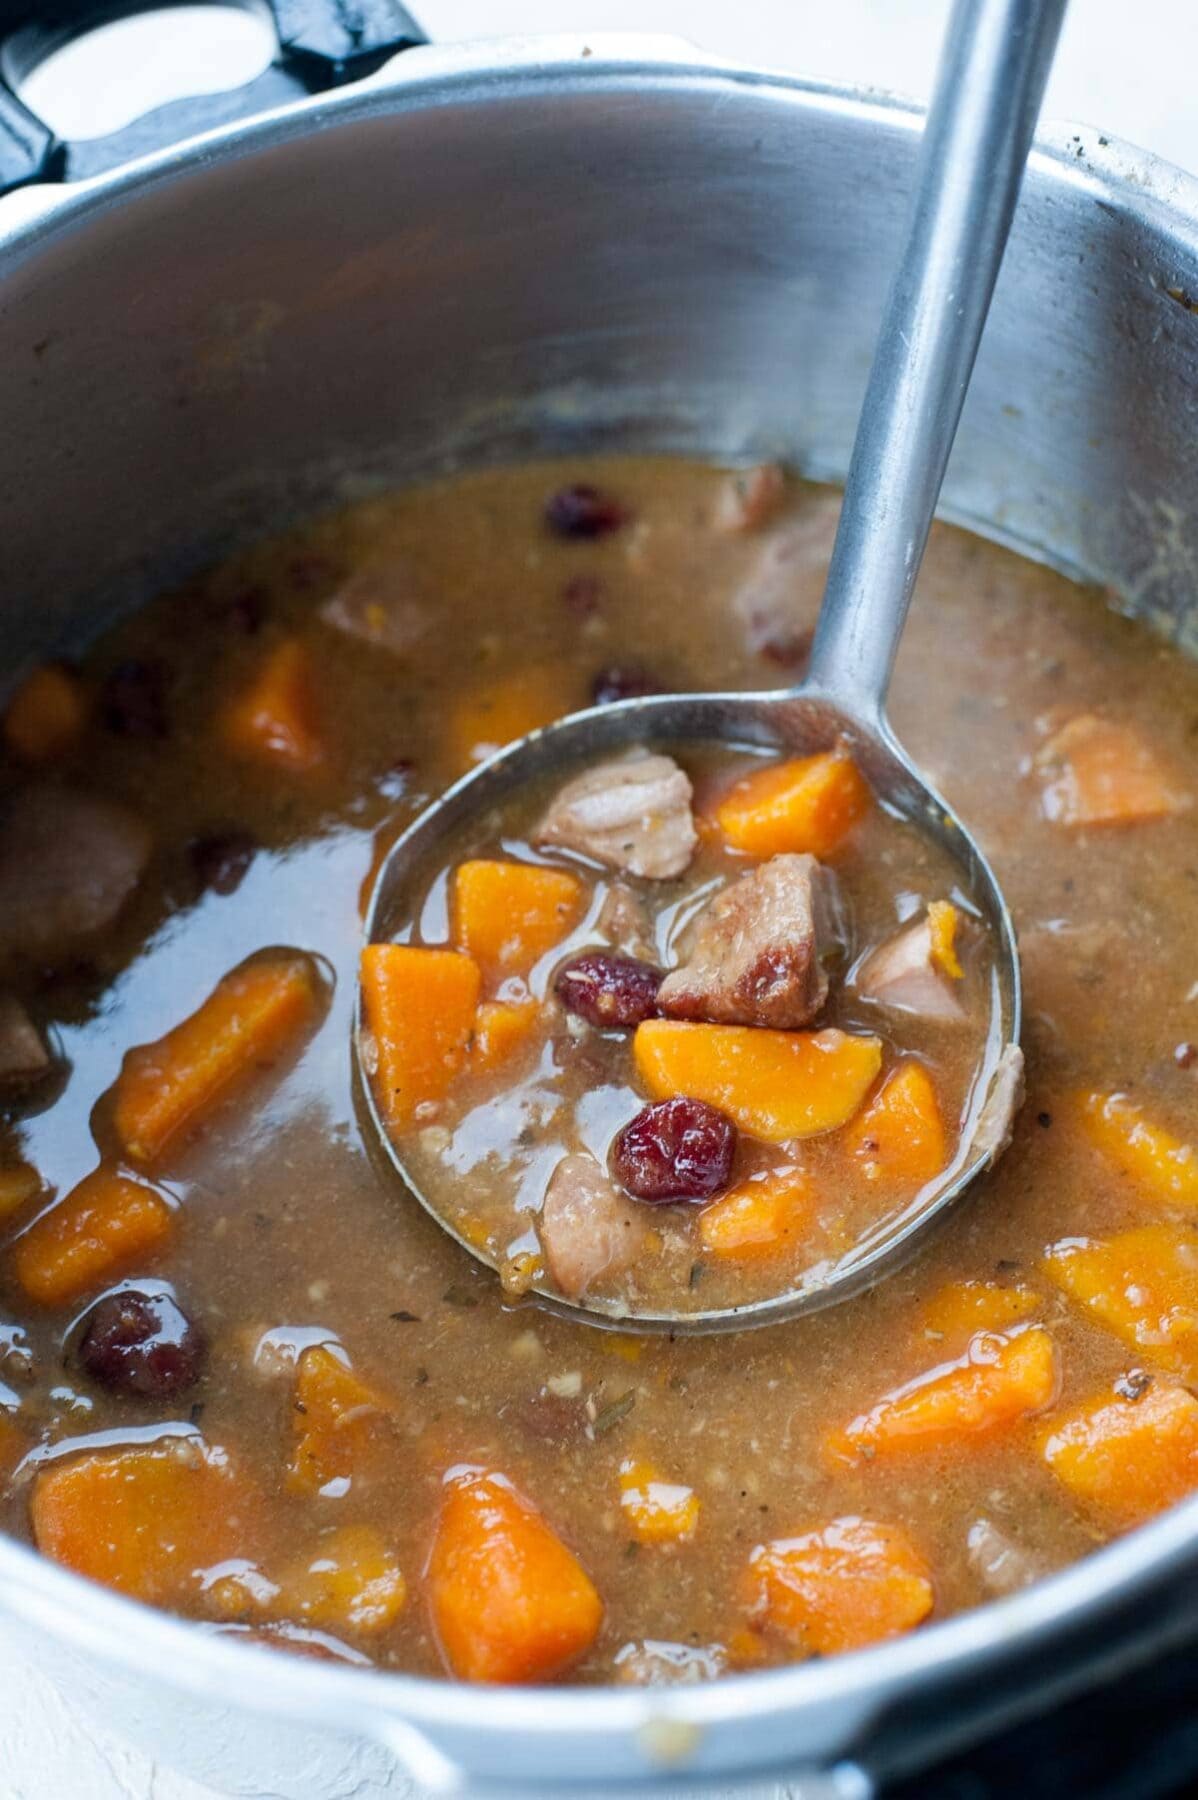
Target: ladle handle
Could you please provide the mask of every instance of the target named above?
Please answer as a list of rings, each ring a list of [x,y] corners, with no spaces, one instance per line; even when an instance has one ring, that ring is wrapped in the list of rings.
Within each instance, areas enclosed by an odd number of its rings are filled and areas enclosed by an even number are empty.
[[[915,197],[901,260],[889,292],[851,459],[840,520],[804,691],[820,693],[865,722],[880,721],[899,641],[1000,266],[1067,0],[955,0],[921,148]]]

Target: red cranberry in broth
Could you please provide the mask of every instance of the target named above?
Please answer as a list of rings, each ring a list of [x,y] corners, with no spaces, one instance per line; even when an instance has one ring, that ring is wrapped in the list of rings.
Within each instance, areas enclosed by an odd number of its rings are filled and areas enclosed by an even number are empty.
[[[166,1292],[129,1289],[106,1295],[89,1313],[76,1355],[83,1370],[98,1384],[115,1393],[152,1400],[166,1399],[192,1386],[202,1373],[206,1350],[205,1336]]]
[[[663,978],[662,972],[648,963],[600,952],[586,952],[560,968],[555,980],[555,992],[566,1008],[600,1029],[630,1029],[655,1016],[657,992]]]
[[[590,485],[576,484],[562,488],[550,496],[545,505],[545,521],[554,533],[568,539],[595,539],[618,529],[626,520],[625,510],[619,502]]]
[[[695,1099],[680,1097],[647,1106],[617,1135],[612,1145],[611,1172],[630,1195],[646,1202],[704,1201],[724,1191],[731,1181],[738,1136],[734,1122],[717,1109]]]

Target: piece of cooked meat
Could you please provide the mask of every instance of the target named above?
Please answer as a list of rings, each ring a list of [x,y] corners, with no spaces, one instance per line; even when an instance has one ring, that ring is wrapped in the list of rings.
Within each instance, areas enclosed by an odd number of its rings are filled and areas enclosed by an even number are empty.
[[[715,521],[719,529],[732,533],[743,533],[755,531],[768,522],[780,508],[786,492],[786,476],[778,463],[765,463],[730,473],[721,489],[715,513]]]
[[[658,993],[658,1010],[670,1018],[797,1030],[821,1012],[828,995],[828,966],[844,948],[843,915],[835,876],[809,854],[780,854],[741,876],[716,896],[698,918],[688,959],[666,977]]]
[[[939,1022],[961,1022],[967,1017],[954,989],[953,981],[934,962],[932,928],[926,916],[910,924],[869,954],[854,974],[851,984],[858,996],[885,1007]]]
[[[402,559],[391,555],[385,560],[369,563],[354,571],[319,609],[319,618],[333,628],[397,655],[408,652],[427,631],[433,614],[411,571]]]
[[[538,1226],[541,1245],[553,1280],[564,1295],[577,1300],[602,1276],[622,1274],[634,1264],[643,1244],[646,1227],[642,1210],[618,1192],[594,1158],[587,1154],[569,1154],[557,1164],[549,1181]]]
[[[1045,1563],[988,1518],[978,1517],[970,1527],[967,1536],[968,1561],[975,1574],[989,1593],[996,1597],[1003,1597],[1023,1589],[1048,1572]]]
[[[654,879],[667,879],[681,874],[689,866],[697,841],[691,807],[692,787],[688,776],[671,757],[642,750],[595,766],[566,784],[551,803],[534,834],[535,842],[568,848],[624,873]]]
[[[46,1044],[24,1005],[14,994],[0,994],[0,1085],[7,1087],[22,1087],[37,1081],[51,1069],[51,1059]]]
[[[50,958],[101,932],[115,920],[140,882],[150,855],[151,837],[143,822],[124,806],[66,787],[36,782],[13,794],[0,812],[0,957]]]

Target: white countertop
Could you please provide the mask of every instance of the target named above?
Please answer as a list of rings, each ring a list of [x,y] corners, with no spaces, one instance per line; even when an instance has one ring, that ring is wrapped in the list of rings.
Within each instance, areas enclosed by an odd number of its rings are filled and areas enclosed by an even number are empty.
[[[443,42],[474,35],[582,27],[672,31],[739,61],[777,66],[822,79],[862,82],[917,96],[927,95],[948,0],[739,0],[735,6],[710,0],[412,0],[412,8],[433,38]],[[1198,8],[1181,0],[1143,0],[1134,9],[1121,0],[1074,0],[1049,91],[1046,115],[1101,127],[1189,168],[1198,168],[1198,109],[1192,96],[1198,59]],[[172,1773],[86,1724],[48,1683],[24,1667],[19,1640],[0,1629],[0,1800],[218,1800],[213,1791]],[[122,64],[114,60],[96,70],[109,99],[120,82]],[[124,57],[118,31],[115,27],[108,40],[112,58]],[[170,53],[154,58],[158,72],[169,68]]]

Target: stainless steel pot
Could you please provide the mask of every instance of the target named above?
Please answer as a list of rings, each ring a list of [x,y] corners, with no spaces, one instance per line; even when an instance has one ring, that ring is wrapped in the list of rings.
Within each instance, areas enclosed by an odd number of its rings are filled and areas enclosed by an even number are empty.
[[[662,40],[578,37],[410,52],[361,83],[230,127],[74,187],[30,186],[0,202],[0,597],[5,665],[87,633],[160,580],[340,489],[534,451],[615,445],[735,457],[773,452],[822,477],[843,471],[921,121],[885,98],[729,68]],[[1026,1593],[872,1651],[692,1690],[484,1691],[243,1651],[80,1581],[11,1542],[0,1543],[0,1605],[57,1682],[160,1757],[233,1795],[326,1796],[403,1792],[404,1776],[432,1789],[577,1785],[610,1795],[624,1785],[785,1778],[800,1795],[866,1796],[874,1781],[1182,1639],[1197,1621],[1198,1500]],[[1048,134],[1034,157],[944,497],[951,517],[1087,578],[1180,642],[1197,640],[1198,188],[1183,175],[1085,130]]]

